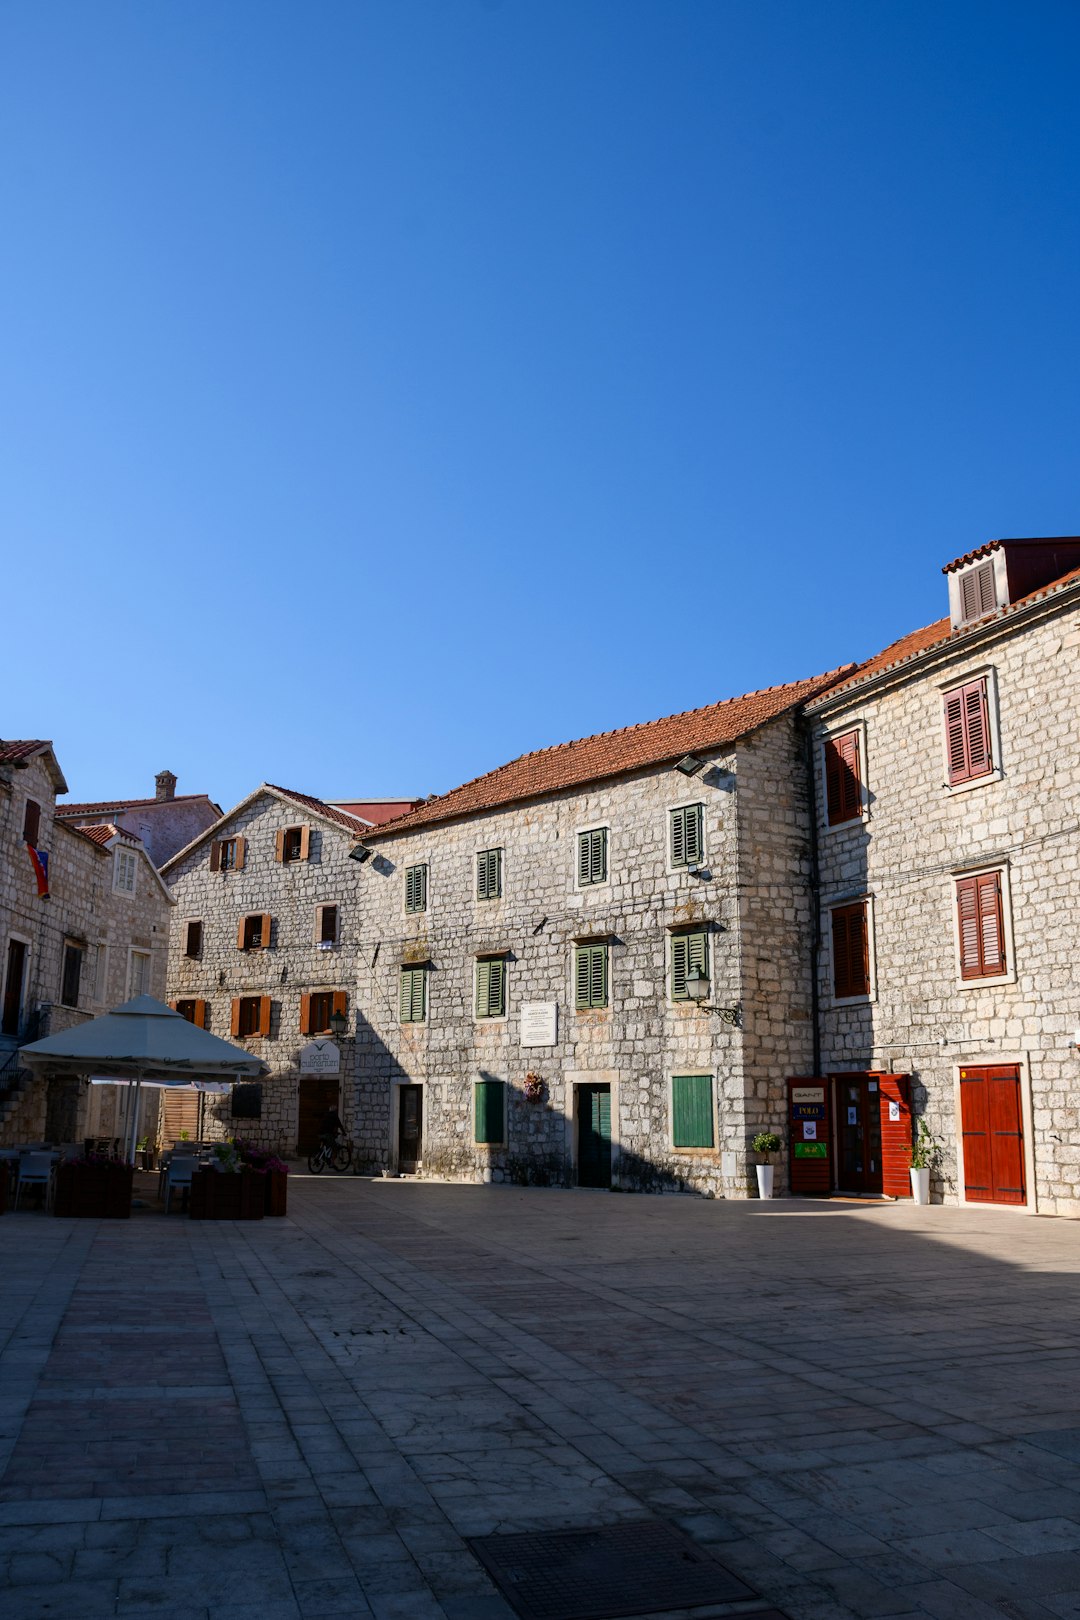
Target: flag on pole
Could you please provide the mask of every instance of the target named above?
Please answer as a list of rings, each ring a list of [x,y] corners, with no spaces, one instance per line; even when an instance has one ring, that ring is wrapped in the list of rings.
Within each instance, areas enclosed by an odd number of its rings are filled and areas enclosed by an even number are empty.
[[[27,848],[37,881],[37,891],[39,897],[49,897],[49,887],[48,868],[49,856],[47,852],[38,850],[28,843]]]

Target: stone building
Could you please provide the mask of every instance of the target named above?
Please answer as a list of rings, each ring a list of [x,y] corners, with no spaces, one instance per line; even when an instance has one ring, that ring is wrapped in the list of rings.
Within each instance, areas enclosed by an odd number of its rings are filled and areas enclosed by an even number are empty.
[[[48,741],[0,742],[0,939],[3,949],[3,1006],[0,1024],[0,1142],[43,1139],[75,1141],[100,1129],[110,1135],[112,1096],[93,1096],[82,1081],[34,1079],[18,1066],[17,1049],[28,1041],[76,1025],[143,991],[160,997],[164,994],[171,897],[137,836],[110,825],[83,830],[56,815],[56,795],[68,789]]]
[[[176,795],[177,777],[166,769],[155,777],[155,796],[151,799],[116,800],[58,806],[56,814],[60,820],[83,827],[110,824],[137,835],[150,858],[158,868],[221,817],[221,808],[205,794]]]
[[[806,1071],[812,1059],[811,835],[799,706],[837,680],[835,673],[525,756],[364,835],[374,858],[358,868],[362,926],[352,1134],[367,1165],[464,1178],[744,1195],[750,1174],[747,1138],[784,1115],[787,1076]]]
[[[229,1097],[203,1111],[204,1135],[239,1134],[282,1153],[307,1152],[316,1144],[319,1123],[329,1105],[340,1106],[353,1089],[353,1042],[332,1039],[332,1017],[355,1023],[358,952],[363,934],[359,907],[361,866],[351,857],[368,829],[368,823],[310,796],[265,783],[168,861],[162,869],[176,904],[169,956],[168,994],[171,1004],[199,1025],[258,1054],[272,1071],[261,1084],[237,1086]]]
[[[806,707],[815,748],[818,868],[820,1044],[812,1075],[821,1076],[835,1183],[853,1190],[905,1192],[912,1115],[923,1120],[944,1149],[933,1179],[938,1197],[1080,1216],[1080,618],[1080,539],[994,541],[947,565],[950,615],[900,640]],[[900,1124],[896,1163],[889,1167],[889,1097]]]

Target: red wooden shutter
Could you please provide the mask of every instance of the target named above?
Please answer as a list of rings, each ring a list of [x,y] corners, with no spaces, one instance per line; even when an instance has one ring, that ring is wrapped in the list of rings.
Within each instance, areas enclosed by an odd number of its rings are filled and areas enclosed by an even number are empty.
[[[825,746],[827,817],[829,825],[839,824],[860,817],[862,808],[858,731],[840,737],[827,739]]]
[[[311,1034],[311,994],[302,994],[300,998],[300,1034],[305,1035]]]
[[[332,1014],[340,1014],[347,1017],[348,1011],[348,1001],[347,992],[343,991],[334,991],[332,1001]]]
[[[222,846],[220,841],[213,841],[211,845],[210,862],[210,870],[215,872],[220,870],[221,860],[221,850]]]
[[[308,861],[310,852],[310,843],[311,829],[309,825],[304,825],[301,829],[299,856],[300,861]]]
[[[243,868],[245,863],[246,847],[246,838],[239,837],[234,840],[235,848],[235,854],[234,869],[239,870]]]
[[[945,718],[950,786],[988,774],[992,767],[986,679],[982,678],[947,694],[945,698]]]
[[[259,1014],[258,1035],[263,1036],[269,1036],[270,1032],[271,1008],[271,997],[264,996],[259,998]]]
[[[237,938],[237,947],[244,950],[245,944],[246,918],[242,916],[239,920]]]
[[[998,976],[1006,971],[1001,882],[1001,873],[995,872],[957,880],[956,886],[961,975],[963,979]]]
[[[284,851],[286,830],[282,828],[277,830],[275,838],[275,859],[277,863],[282,863],[284,859]]]
[[[261,947],[267,950],[270,946],[271,940],[271,931],[272,919],[270,914],[262,914],[261,919]]]
[[[194,1003],[194,1011],[193,1022],[196,1027],[202,1028],[206,1028],[206,1012],[207,1004],[204,999],[196,999]]]
[[[865,904],[859,904],[833,909],[832,916],[834,992],[837,999],[869,994],[868,947]]]
[[[239,998],[233,998],[231,1004],[231,1019],[230,1028],[232,1036],[237,1037],[240,1032],[240,1013],[241,1003]]]

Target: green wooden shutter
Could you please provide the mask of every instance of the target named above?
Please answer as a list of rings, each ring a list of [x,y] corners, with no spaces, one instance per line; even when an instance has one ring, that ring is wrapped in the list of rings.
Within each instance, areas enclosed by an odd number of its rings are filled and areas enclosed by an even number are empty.
[[[698,967],[707,976],[709,972],[708,947],[708,935],[704,932],[672,934],[671,938],[671,1000],[678,1001],[689,999],[686,987],[686,976],[691,967]]]
[[[497,899],[501,894],[501,848],[478,853],[477,859],[477,899]]]
[[[401,1022],[423,1022],[426,1018],[426,969],[422,966],[402,967],[400,972],[399,995],[399,1018]]]
[[[685,810],[676,810],[671,813],[671,847],[672,865],[679,866],[686,864],[685,841]]]
[[[424,912],[426,908],[427,888],[427,867],[425,863],[406,868],[406,911],[410,913]]]
[[[607,1007],[608,1001],[608,947],[606,943],[578,947],[576,952],[575,973],[576,1006],[578,1010]]]
[[[604,881],[607,876],[607,829],[597,829],[579,834],[578,845],[578,886],[585,886]]]
[[[505,961],[501,958],[490,958],[477,961],[476,980],[476,1014],[479,1018],[504,1016],[505,1011]]]
[[[702,805],[695,805],[671,811],[671,856],[674,867],[699,863],[703,854],[702,821]]]
[[[673,1076],[672,1087],[672,1142],[676,1148],[710,1148],[714,1146],[712,1095],[712,1077],[707,1075]]]
[[[499,1145],[505,1141],[506,1087],[504,1081],[484,1080],[475,1082],[474,1139],[477,1144]]]

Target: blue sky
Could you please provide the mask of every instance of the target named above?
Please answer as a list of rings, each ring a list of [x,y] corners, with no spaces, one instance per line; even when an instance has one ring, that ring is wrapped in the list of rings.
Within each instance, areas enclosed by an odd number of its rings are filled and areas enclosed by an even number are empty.
[[[346,0],[7,0],[0,8],[0,310],[0,487],[7,666],[4,736],[52,736],[75,800],[148,793],[160,768],[229,805],[264,778],[327,796],[440,792],[524,751],[833,667],[945,612],[941,564],[993,536],[1078,532],[1080,7],[1063,0]]]

